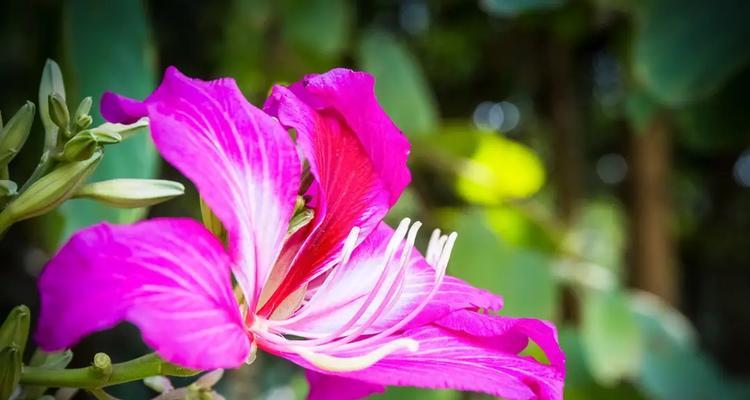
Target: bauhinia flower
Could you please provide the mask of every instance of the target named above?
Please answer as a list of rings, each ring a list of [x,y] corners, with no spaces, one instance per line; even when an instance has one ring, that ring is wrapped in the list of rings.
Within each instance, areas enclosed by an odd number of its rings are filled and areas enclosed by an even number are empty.
[[[258,348],[287,359],[307,369],[311,399],[354,399],[398,385],[478,391],[511,399],[562,399],[565,361],[552,324],[538,320],[501,317],[496,313],[502,306],[501,298],[445,274],[456,234],[433,233],[424,257],[413,247],[420,223],[404,220],[395,230],[381,221],[411,179],[406,164],[410,143],[379,106],[374,93],[374,79],[368,74],[339,68],[321,75],[311,75],[289,86],[275,86],[262,110],[247,102],[231,78],[207,82],[188,78],[170,67],[158,89],[142,102],[109,93],[102,100],[102,113],[110,122],[129,123],[148,116],[154,142],[161,155],[195,184],[200,195],[227,230],[226,246],[198,222],[179,218],[154,219],[130,225],[99,224],[76,233],[47,265],[40,279],[41,315],[36,339],[44,350],[56,350],[73,345],[84,335],[111,327],[124,320],[139,327],[145,342],[167,361],[195,369],[233,368],[250,360]],[[289,229],[302,197],[314,216],[305,226]],[[521,354],[531,339],[544,351],[549,362],[540,362]]]

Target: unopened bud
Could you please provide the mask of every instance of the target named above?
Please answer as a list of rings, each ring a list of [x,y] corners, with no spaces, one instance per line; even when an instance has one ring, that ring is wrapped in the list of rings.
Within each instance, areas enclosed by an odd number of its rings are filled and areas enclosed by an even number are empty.
[[[21,353],[16,346],[13,345],[0,349],[0,399],[9,399],[14,393],[21,377],[22,361]]]
[[[58,370],[66,368],[71,361],[73,356],[71,350],[67,350],[55,352],[45,352],[37,348],[28,364],[33,367],[40,367],[49,370]],[[25,398],[30,399],[39,399],[46,391],[48,387],[31,385],[25,385],[24,390]]]
[[[62,164],[54,170],[34,183],[25,191],[15,198],[0,215],[0,227],[9,225],[11,223],[26,219],[46,213],[55,208],[74,194],[80,185],[95,169],[102,157],[102,153],[99,149],[88,159],[81,161]]]
[[[62,95],[54,93],[50,95],[48,99],[48,109],[52,122],[65,132],[68,130],[70,122],[70,115],[65,99]]]
[[[302,209],[293,216],[290,221],[288,231],[288,235],[292,235],[300,229],[308,224],[314,217],[314,211],[311,209]]]
[[[75,118],[77,119],[82,116],[89,115],[91,109],[92,103],[92,97],[88,96],[87,96],[80,102],[76,110],[75,114]]]
[[[17,185],[14,181],[10,180],[0,180],[0,198],[13,196],[17,194]]]
[[[49,97],[54,94],[60,95],[64,101],[65,97],[65,90],[61,71],[56,62],[48,59],[43,70],[39,90],[39,98],[40,116],[45,129],[45,148],[50,149],[54,148],[57,142],[58,127],[51,119],[49,107]]]
[[[77,117],[75,122],[76,126],[79,130],[88,128],[93,122],[93,118],[89,115],[82,115]]]
[[[30,311],[28,307],[24,305],[20,305],[13,308],[0,328],[0,349],[13,345],[15,346],[22,356],[27,342],[30,323]]]
[[[85,160],[91,157],[98,148],[98,144],[96,138],[87,130],[76,135],[65,144],[60,159],[67,161],[78,161]]]
[[[14,158],[24,145],[29,135],[33,121],[35,112],[35,107],[33,103],[29,102],[22,106],[16,114],[5,124],[0,134],[0,165],[6,165]]]
[[[90,132],[98,143],[104,145],[109,144],[113,144],[121,142],[123,138],[122,135],[117,132],[112,131],[108,130],[103,130],[98,128],[94,128],[84,132]]]
[[[114,179],[84,185],[78,191],[75,196],[93,199],[112,206],[123,208],[134,208],[151,206],[184,194],[184,186],[180,183],[166,180],[146,179]]]
[[[123,140],[124,140],[140,132],[144,128],[148,127],[148,119],[144,117],[137,121],[131,124],[109,123],[105,123],[100,125],[94,129],[98,131],[103,131],[116,133],[122,136]]]

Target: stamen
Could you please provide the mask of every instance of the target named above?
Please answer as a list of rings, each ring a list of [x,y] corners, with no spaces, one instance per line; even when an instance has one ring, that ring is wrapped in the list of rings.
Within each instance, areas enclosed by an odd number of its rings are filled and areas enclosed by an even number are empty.
[[[349,329],[357,323],[380,291],[388,276],[389,267],[398,247],[403,240],[411,219],[405,218],[400,224],[391,238],[386,248],[386,256],[382,271],[375,285],[368,295],[361,307],[358,310],[348,321],[335,331],[321,338],[308,340],[300,344],[306,346],[314,346],[329,342],[342,336]],[[413,237],[416,235],[416,231],[412,229],[409,234]],[[283,332],[283,329],[276,329]]]
[[[403,338],[389,342],[367,354],[360,356],[346,358],[333,356],[326,354],[314,352],[306,348],[294,346],[290,349],[299,355],[308,362],[321,369],[332,372],[348,372],[360,370],[367,368],[394,352],[401,349],[405,349],[415,353],[419,347],[418,342],[412,339]]]
[[[434,286],[428,294],[417,307],[404,318],[393,326],[379,333],[357,342],[343,345],[337,348],[339,350],[351,349],[370,344],[375,341],[397,332],[411,321],[423,310],[436,294],[444,278],[449,258],[457,237],[457,233],[453,232],[449,237],[441,255],[440,256],[438,265],[436,265],[436,276]]]
[[[277,321],[273,321],[272,325],[277,326],[289,325],[302,319],[308,315],[314,308],[314,306],[328,289],[331,283],[335,281],[338,275],[348,261],[356,246],[360,231],[360,228],[355,226],[350,232],[346,239],[342,248],[342,260],[340,264],[332,270],[310,300],[293,316],[284,320]]]
[[[435,254],[437,250],[437,245],[438,241],[441,237],[441,233],[440,229],[434,229],[429,240],[428,244],[425,258],[427,263],[431,265],[434,265],[433,259],[435,258]]]

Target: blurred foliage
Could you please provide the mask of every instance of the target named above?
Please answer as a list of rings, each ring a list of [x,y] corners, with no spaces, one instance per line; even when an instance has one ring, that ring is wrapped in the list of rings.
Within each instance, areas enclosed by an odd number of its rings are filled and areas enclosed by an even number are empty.
[[[635,0],[509,0],[447,1],[239,0],[197,3],[168,0],[105,2],[70,0],[63,5],[48,1],[12,2],[0,22],[2,110],[14,110],[33,93],[45,57],[62,55],[64,71],[76,89],[67,96],[69,102],[110,89],[140,99],[154,87],[158,71],[171,64],[200,77],[233,76],[254,104],[261,104],[271,85],[341,65],[368,70],[377,77],[376,92],[384,108],[411,139],[414,182],[388,216],[390,222],[406,216],[422,219],[427,226],[460,232],[448,272],[505,297],[505,315],[545,318],[556,322],[567,359],[566,399],[749,399],[750,271],[750,171],[738,170],[740,156],[750,144],[746,94],[750,80],[750,3],[742,0]],[[636,159],[631,140],[645,134],[657,118],[670,129],[670,191],[675,205],[668,229],[677,241],[680,274],[672,277],[683,292],[681,303],[670,305],[636,288],[633,239]],[[11,267],[2,300],[4,308],[23,302],[34,304],[33,276],[57,241],[51,225],[65,223],[65,232],[104,218],[124,222],[143,216],[143,211],[116,210],[79,200],[43,222],[32,220],[0,241],[0,257]],[[295,367],[262,355],[253,366],[229,373],[216,389],[230,398],[293,398],[304,393],[304,379]],[[152,148],[142,135],[107,153],[96,178],[153,177],[157,170]],[[131,327],[120,327],[112,338],[95,337],[80,346],[83,361],[96,350],[115,349],[123,356],[143,350]],[[484,398],[455,392],[394,388],[375,399],[451,399]],[[189,190],[189,196],[152,209],[151,215],[199,215],[197,195]],[[606,154],[625,161],[613,171],[604,161]],[[18,162],[27,169],[36,155],[24,151]],[[27,147],[40,146],[39,128]],[[125,387],[119,395],[144,396]],[[167,167],[162,174],[173,180],[178,175]]]

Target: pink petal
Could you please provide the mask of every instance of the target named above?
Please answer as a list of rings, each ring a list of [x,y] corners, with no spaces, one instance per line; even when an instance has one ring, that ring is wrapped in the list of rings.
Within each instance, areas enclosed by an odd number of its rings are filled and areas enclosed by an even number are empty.
[[[310,370],[306,370],[305,373],[310,387],[307,400],[328,400],[332,399],[343,400],[354,400],[363,398],[373,394],[385,392],[385,388],[381,385],[373,384],[332,375],[323,374]]]
[[[375,230],[360,244],[352,255],[348,263],[338,266],[332,281],[323,289],[313,295],[313,300],[308,302],[309,310],[304,311],[305,317],[284,327],[302,337],[314,337],[332,333],[348,321],[361,309],[377,282],[383,269],[387,244],[395,230],[381,222]],[[393,306],[376,318],[372,324],[364,333],[374,333],[388,328],[404,318],[419,305],[432,288],[435,278],[435,271],[415,248],[407,262],[404,288]],[[427,306],[410,325],[415,326],[433,321],[455,310],[466,309],[476,309],[499,310],[502,306],[502,299],[494,294],[475,288],[456,278],[446,277],[435,295]],[[352,326],[354,330],[367,321],[384,303],[388,287],[394,283],[398,272],[398,266],[403,248],[403,243],[389,265],[384,285],[368,306],[359,321]]]
[[[358,72],[347,69],[338,68],[319,75],[309,75],[300,82],[292,86],[292,90],[309,105],[317,109],[331,109],[336,111],[357,136],[389,192],[389,200],[391,205],[395,204],[403,190],[407,186],[411,179],[406,163],[410,149],[410,145],[407,139],[379,105],[375,95],[375,78],[366,72]]]
[[[361,349],[335,352],[329,354],[339,357],[352,357],[367,353],[391,340],[408,338],[420,343],[417,351],[399,350],[387,356],[368,368],[351,372],[333,372],[322,370],[294,353],[283,353],[282,356],[309,369],[375,385],[410,386],[434,389],[452,389],[482,392],[510,400],[531,399],[561,399],[564,379],[564,365],[557,364],[547,365],[518,354],[520,345],[517,338],[524,335],[523,320],[507,320],[503,317],[475,314],[479,317],[471,318],[477,326],[478,334],[466,324],[461,332],[435,324],[426,325],[409,330],[398,336],[385,339],[380,343]],[[489,334],[486,327],[496,325],[494,334]],[[546,334],[554,341],[553,331],[549,329]]]
[[[103,223],[80,231],[71,238],[47,265],[40,278],[41,313],[36,339],[42,349],[48,351],[59,350],[73,345],[85,335],[112,327],[123,320],[131,322],[140,328],[144,341],[166,360],[198,370],[240,366],[249,356],[250,345],[231,285],[230,261],[219,241],[195,221],[184,219],[155,219],[127,226],[119,226]]]
[[[285,87],[276,86],[266,105],[266,110],[277,116],[283,125],[297,130],[299,146],[310,164],[310,170],[315,180],[307,193],[312,199],[310,204],[315,210],[315,218],[307,228],[299,232],[298,236],[306,238],[293,262],[285,273],[285,278],[260,311],[260,315],[270,315],[277,306],[294,291],[332,266],[340,254],[344,240],[355,226],[360,227],[363,238],[372,230],[389,209],[389,193],[375,167],[355,132],[334,110],[315,110]],[[294,237],[289,243],[300,243]]]
[[[237,279],[251,302],[257,299],[283,243],[299,186],[300,164],[294,144],[284,128],[274,119],[247,102],[233,79],[223,79],[207,82],[186,77],[172,67],[167,70],[162,85],[142,103],[147,106],[153,138],[160,153],[196,185],[202,197],[227,228]],[[134,117],[140,110],[129,99],[113,96],[103,98],[102,108],[108,117],[119,118]]]

